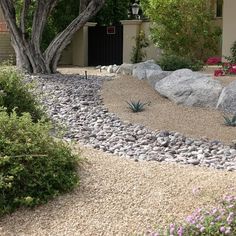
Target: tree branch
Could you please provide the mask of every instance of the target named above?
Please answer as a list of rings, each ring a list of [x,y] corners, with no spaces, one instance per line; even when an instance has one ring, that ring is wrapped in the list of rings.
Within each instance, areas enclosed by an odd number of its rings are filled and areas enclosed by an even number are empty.
[[[63,50],[70,42],[72,38],[74,33],[84,26],[86,22],[98,12],[101,8],[105,2],[105,0],[91,0],[89,4],[83,12],[79,14],[79,16],[72,21],[67,27],[67,28],[57,35],[53,41],[50,44],[44,53],[46,61],[52,61],[54,57],[58,59],[58,54],[60,55]]]
[[[59,0],[38,0],[37,2],[37,6],[35,10],[32,27],[32,44],[36,45],[40,45],[43,31],[48,17],[51,12],[56,5],[58,1]]]
[[[23,5],[20,17],[20,28],[22,32],[23,36],[24,38],[26,33],[25,27],[26,25],[26,21],[28,14],[29,7],[31,3],[31,0],[25,0],[23,4]]]

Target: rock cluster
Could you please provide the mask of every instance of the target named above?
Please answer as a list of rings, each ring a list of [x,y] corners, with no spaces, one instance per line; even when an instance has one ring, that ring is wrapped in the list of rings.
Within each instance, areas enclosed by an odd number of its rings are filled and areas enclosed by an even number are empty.
[[[64,139],[73,139],[97,149],[100,149],[106,152],[113,153],[120,156],[138,160],[174,162],[185,164],[197,165],[210,167],[232,171],[236,170],[236,150],[217,141],[210,142],[204,139],[196,140],[184,136],[176,132],[163,131],[157,132],[152,131],[141,125],[136,125],[122,121],[114,114],[108,112],[107,108],[103,105],[102,100],[99,94],[103,81],[110,78],[102,77],[89,76],[87,80],[79,76],[57,75],[47,76],[34,79],[38,81],[38,90],[43,93],[42,101],[48,111],[48,113],[53,120],[66,125],[67,131]]]
[[[124,75],[132,75],[136,78],[140,80],[145,80],[161,95],[169,99],[177,104],[181,104],[189,106],[208,107],[215,108],[227,112],[232,113],[236,113],[236,83],[235,81],[231,83],[224,88],[221,85],[218,81],[202,73],[192,71],[188,69],[183,69],[172,72],[168,71],[163,71],[160,66],[156,64],[154,60],[148,60],[148,61],[135,64],[129,64],[125,63],[120,66],[116,73]]]

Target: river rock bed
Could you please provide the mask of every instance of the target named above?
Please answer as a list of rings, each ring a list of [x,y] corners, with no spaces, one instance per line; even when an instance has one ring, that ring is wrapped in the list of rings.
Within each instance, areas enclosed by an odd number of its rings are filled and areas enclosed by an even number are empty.
[[[43,95],[41,99],[50,117],[55,121],[66,126],[66,133],[64,138],[67,140],[74,140],[78,141],[84,145],[92,146],[93,148],[98,149],[137,161],[141,160],[173,162],[210,167],[218,169],[225,169],[229,171],[236,171],[236,150],[217,141],[209,141],[206,139],[198,139],[189,138],[177,132],[165,131],[156,132],[148,129],[142,125],[124,122],[114,114],[109,112],[103,103],[100,95],[100,91],[104,80],[111,79],[110,77],[105,77],[89,76],[86,80],[84,76],[74,75],[62,75],[58,74],[50,76],[33,77],[38,83],[38,89]]]

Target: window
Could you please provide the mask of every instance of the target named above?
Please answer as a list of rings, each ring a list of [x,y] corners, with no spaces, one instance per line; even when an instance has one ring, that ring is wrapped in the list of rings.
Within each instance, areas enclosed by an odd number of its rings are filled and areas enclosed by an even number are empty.
[[[223,0],[216,0],[216,17],[222,17],[223,13]]]

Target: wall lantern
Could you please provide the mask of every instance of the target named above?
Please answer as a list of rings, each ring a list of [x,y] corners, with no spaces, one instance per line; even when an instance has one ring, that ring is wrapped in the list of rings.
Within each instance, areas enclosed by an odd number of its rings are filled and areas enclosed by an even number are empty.
[[[138,3],[136,1],[133,5],[132,3],[132,14],[136,17],[134,18],[138,19],[138,15],[140,7]]]

